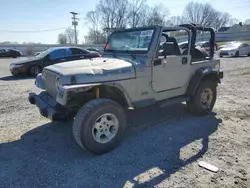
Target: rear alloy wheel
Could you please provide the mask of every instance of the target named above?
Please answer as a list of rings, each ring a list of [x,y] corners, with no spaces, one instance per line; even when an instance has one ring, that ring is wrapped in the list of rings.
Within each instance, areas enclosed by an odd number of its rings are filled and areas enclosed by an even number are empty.
[[[107,99],[101,98],[99,99],[95,99],[89,102],[82,107],[78,112],[75,118],[73,125],[73,133],[76,141],[80,147],[94,154],[102,154],[110,151],[117,147],[123,139],[126,126],[126,114],[123,108],[119,104],[114,101]]]
[[[187,105],[190,111],[193,115],[205,115],[212,111],[213,108],[215,103],[217,94],[216,87],[216,82],[212,80],[204,80],[206,81],[202,81],[199,86],[196,93],[187,103]]]
[[[36,77],[38,73],[39,74],[41,72],[41,68],[38,66],[32,66],[30,70],[30,72],[31,76]]]

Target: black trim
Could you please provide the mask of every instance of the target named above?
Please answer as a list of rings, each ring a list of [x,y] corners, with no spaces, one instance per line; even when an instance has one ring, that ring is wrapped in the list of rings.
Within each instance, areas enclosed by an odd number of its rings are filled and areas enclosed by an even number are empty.
[[[158,104],[161,106],[159,107],[163,107],[176,104],[184,102],[190,100],[190,96],[176,96],[178,97],[173,97],[166,99],[163,100],[158,102]]]
[[[165,90],[159,91],[154,91],[153,89],[154,92],[159,93],[173,90],[180,89],[182,87],[175,87],[177,88],[173,88]]]
[[[161,65],[162,59],[155,59],[153,63],[154,67],[155,66]]]
[[[188,60],[188,58],[186,57],[182,57],[182,64],[187,64]]]
[[[149,106],[156,103],[156,100],[152,98],[148,99],[146,99],[134,102],[133,103],[136,108],[140,108],[144,107]]]
[[[224,77],[224,73],[225,72],[221,71],[219,73],[219,78],[222,79]]]
[[[198,69],[192,77],[189,83],[189,85],[186,91],[186,94],[189,95],[193,96],[195,93],[199,85],[202,78],[208,75],[210,75],[214,76],[216,80],[220,83],[221,83],[220,80],[219,74],[217,70],[216,70],[211,67],[200,67],[202,68]]]
[[[190,53],[192,56],[193,52],[194,48],[195,50],[195,44],[197,32],[197,30],[202,31],[206,31],[210,32],[210,36],[211,36],[209,41],[210,47],[210,58],[212,59],[214,56],[215,37],[215,32],[213,28],[199,26],[195,24],[183,24],[178,26],[183,27],[185,27],[191,30],[192,31],[191,46]]]
[[[40,114],[44,117],[48,118],[52,121],[58,119],[62,119],[67,118],[67,113],[70,111],[65,107],[64,107],[55,101],[49,94],[45,92],[41,92],[38,96],[34,93],[29,93],[29,95],[28,99],[30,103],[31,104],[35,105],[39,108]]]
[[[109,80],[107,81],[102,81],[96,82],[98,81],[93,82],[83,83],[69,84],[64,84],[64,86],[80,85],[82,85],[86,84],[87,85],[92,84],[107,83],[112,82],[115,80]],[[136,77],[132,77],[134,78],[121,79],[117,80],[117,78],[115,81],[122,81],[136,79]]]

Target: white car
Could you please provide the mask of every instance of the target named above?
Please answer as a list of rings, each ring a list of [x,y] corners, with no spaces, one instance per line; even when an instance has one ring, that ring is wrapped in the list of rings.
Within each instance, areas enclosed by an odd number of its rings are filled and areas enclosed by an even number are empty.
[[[231,41],[229,42],[228,42],[223,45],[219,46],[218,50],[219,50],[226,47],[227,46],[234,43],[238,43],[240,41]]]
[[[242,55],[246,55],[250,56],[250,48],[249,44],[240,42],[236,42],[236,43],[229,44],[223,48],[220,49],[218,54],[219,54],[220,57],[226,56],[237,57]]]

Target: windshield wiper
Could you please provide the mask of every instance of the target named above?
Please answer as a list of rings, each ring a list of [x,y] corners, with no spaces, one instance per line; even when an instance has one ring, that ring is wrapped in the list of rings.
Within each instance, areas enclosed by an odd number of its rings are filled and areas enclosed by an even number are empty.
[[[113,57],[115,57],[116,59],[117,55],[113,53],[117,53],[117,51],[111,49],[107,49],[106,51],[110,52],[114,52],[112,53]]]
[[[126,52],[130,54],[133,59],[136,59],[136,55],[131,52],[132,51],[126,50]]]

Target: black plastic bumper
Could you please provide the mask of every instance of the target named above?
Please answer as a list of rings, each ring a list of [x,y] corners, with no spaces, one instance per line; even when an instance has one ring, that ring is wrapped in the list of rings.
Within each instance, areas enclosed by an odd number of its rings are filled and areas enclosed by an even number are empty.
[[[64,107],[55,101],[49,94],[45,92],[41,92],[38,96],[34,93],[29,93],[29,95],[28,99],[31,104],[35,105],[39,108],[41,116],[48,118],[52,121],[54,121],[58,119],[66,119],[67,117],[67,108]]]
[[[219,73],[219,77],[221,80],[224,76],[224,75],[223,71],[220,71]]]

